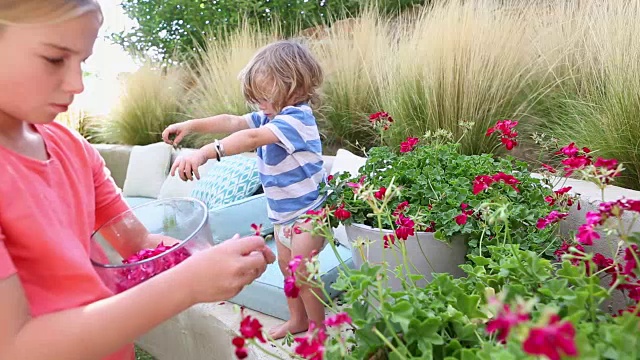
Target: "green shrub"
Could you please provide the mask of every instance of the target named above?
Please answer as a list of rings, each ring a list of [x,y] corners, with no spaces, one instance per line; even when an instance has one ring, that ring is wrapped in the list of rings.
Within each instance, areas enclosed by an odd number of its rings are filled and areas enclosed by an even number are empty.
[[[356,12],[360,2],[356,0],[309,1],[305,0],[283,0],[197,1],[189,0],[149,1],[123,0],[120,5],[130,18],[137,20],[138,26],[130,30],[117,33],[112,36],[112,40],[137,54],[147,54],[150,50],[162,59],[172,55],[185,55],[213,39],[220,39],[229,33],[220,30],[225,29],[231,31],[242,26],[247,19],[254,25],[265,27],[276,24],[288,35],[296,33],[299,28],[313,26],[326,20],[328,13],[340,13],[343,8],[352,13]]]

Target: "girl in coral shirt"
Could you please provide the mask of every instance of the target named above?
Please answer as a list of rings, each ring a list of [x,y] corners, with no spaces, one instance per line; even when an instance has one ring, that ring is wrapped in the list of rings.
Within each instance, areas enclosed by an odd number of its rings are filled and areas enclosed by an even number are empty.
[[[89,259],[90,235],[108,220],[128,209],[97,151],[80,136],[53,121],[56,115],[67,110],[75,95],[83,91],[81,63],[90,56],[102,21],[101,9],[95,0],[1,0],[0,8],[0,359],[83,359],[133,360],[134,356],[132,342],[143,333],[196,303],[219,301],[232,297],[246,285],[258,277],[275,258],[260,237],[236,239],[195,254],[179,265],[125,292],[114,295],[102,284]],[[131,234],[132,241],[123,252],[153,244],[153,238],[144,234]]]

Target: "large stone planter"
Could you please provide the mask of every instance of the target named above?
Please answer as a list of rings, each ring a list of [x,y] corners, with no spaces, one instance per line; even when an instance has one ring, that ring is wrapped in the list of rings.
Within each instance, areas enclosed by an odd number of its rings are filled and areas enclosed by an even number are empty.
[[[463,237],[454,237],[450,243],[445,243],[434,238],[432,233],[418,232],[415,236],[409,237],[404,243],[406,247],[408,257],[414,265],[415,269],[410,265],[411,272],[424,275],[425,279],[416,283],[416,286],[425,286],[427,282],[432,280],[432,273],[448,273],[456,277],[460,277],[466,275],[458,266],[464,263],[467,250],[465,241]],[[367,239],[371,244],[362,246],[362,252],[369,263],[376,264],[381,264],[384,259],[389,265],[388,269],[393,270],[402,260],[400,250],[396,247],[385,249],[380,230],[361,224],[353,224],[345,227],[347,237],[352,244],[358,239]],[[359,268],[364,262],[360,249],[352,245],[352,256],[355,268]],[[401,280],[390,273],[388,286],[395,290],[401,290]],[[383,230],[383,234],[392,234],[390,230]]]

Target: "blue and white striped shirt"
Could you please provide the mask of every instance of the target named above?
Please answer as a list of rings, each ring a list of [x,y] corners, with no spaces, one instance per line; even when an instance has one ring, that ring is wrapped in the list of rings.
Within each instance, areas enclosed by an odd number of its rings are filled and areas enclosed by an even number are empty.
[[[301,104],[294,106],[287,106],[271,120],[261,112],[255,112],[243,115],[251,128],[268,127],[278,138],[279,142],[263,146],[257,149],[259,174],[268,203],[268,215],[273,224],[285,224],[294,220],[307,211],[319,207],[325,199],[319,192],[319,185],[325,181],[325,171],[323,166],[322,147],[319,131],[311,108],[305,104]]]

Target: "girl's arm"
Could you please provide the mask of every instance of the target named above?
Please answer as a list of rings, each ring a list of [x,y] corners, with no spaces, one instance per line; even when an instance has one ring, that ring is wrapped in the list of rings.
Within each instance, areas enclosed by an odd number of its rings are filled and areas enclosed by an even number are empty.
[[[84,306],[61,311],[34,318],[30,316],[29,309],[22,284],[16,274],[0,280],[0,359],[34,360],[38,359],[63,360],[74,360],[99,359],[111,354],[159,324],[196,303],[225,300],[234,296],[247,284],[259,277],[275,258],[259,236],[228,241],[202,252],[196,253],[179,265],[122,293]]]

